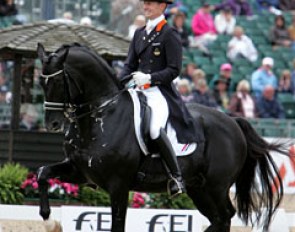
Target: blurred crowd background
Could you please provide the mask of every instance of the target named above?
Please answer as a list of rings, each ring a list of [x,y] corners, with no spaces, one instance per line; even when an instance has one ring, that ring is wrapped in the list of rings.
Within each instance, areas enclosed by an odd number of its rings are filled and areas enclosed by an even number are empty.
[[[182,39],[183,53],[183,70],[174,83],[184,101],[199,103],[216,109],[232,116],[246,117],[255,125],[261,125],[263,119],[274,128],[274,121],[277,126],[270,134],[275,136],[294,137],[295,133],[295,6],[295,0],[174,0],[173,4],[169,5],[165,13],[168,23],[178,31]],[[145,25],[146,19],[142,14],[139,0],[46,0],[0,0],[0,28],[4,29],[16,25],[23,25],[41,20],[58,21],[65,23],[72,23],[103,28],[114,31],[131,40],[136,29]],[[42,92],[37,81],[40,71],[40,64],[35,60],[27,61],[27,75],[23,75],[21,119],[21,128],[30,130],[43,129]],[[2,62],[0,68],[0,127],[5,128],[9,127],[11,92],[12,62]],[[113,67],[119,73],[124,61],[113,61]],[[277,128],[288,128],[287,132]]]

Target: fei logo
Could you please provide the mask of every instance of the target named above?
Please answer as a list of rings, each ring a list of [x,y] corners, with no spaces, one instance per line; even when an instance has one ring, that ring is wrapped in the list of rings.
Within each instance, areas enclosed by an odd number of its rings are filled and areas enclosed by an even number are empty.
[[[157,214],[152,217],[148,223],[149,224],[148,231],[149,232],[192,232],[193,219],[192,215],[176,214]]]
[[[197,232],[201,232],[202,222],[198,212],[195,210],[170,210],[148,209],[128,209],[125,228],[127,232]],[[111,225],[112,217],[110,208],[84,207],[76,207],[62,206],[62,226],[64,231],[77,232],[111,232]]]

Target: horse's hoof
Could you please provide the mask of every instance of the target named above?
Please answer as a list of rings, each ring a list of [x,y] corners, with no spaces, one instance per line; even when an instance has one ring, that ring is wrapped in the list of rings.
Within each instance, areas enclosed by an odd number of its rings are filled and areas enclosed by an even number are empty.
[[[48,220],[50,215],[50,209],[46,210],[44,210],[40,211],[40,214],[44,221]]]
[[[46,229],[46,231],[51,232],[61,232],[62,230],[61,226],[57,221],[51,220],[46,220],[45,222],[44,220],[44,225]]]

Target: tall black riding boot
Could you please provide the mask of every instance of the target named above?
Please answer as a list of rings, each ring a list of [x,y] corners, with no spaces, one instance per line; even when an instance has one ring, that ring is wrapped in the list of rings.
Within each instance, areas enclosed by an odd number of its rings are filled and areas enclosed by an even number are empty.
[[[164,129],[160,129],[160,137],[155,140],[154,140],[158,146],[160,153],[160,154],[168,168],[168,175],[170,176],[170,180],[168,182],[168,192],[172,198],[180,194],[186,192],[182,178],[180,169],[178,165],[176,155]]]

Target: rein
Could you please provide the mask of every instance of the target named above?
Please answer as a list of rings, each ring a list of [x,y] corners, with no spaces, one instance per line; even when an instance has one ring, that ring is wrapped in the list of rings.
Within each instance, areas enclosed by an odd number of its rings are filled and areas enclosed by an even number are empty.
[[[63,111],[66,118],[67,118],[71,121],[76,121],[74,120],[80,119],[86,116],[96,112],[102,112],[108,108],[111,105],[117,101],[119,96],[126,90],[129,88],[125,87],[109,99],[97,106],[92,104],[98,101],[96,100],[92,101],[78,105],[72,104],[68,102],[51,102],[45,101],[44,104],[44,109],[50,111]],[[44,78],[45,78],[46,85],[49,79],[55,77],[63,72],[65,76],[71,76],[66,73],[64,69],[63,69],[51,74],[48,75],[42,74],[39,75]],[[94,107],[94,109],[79,115],[75,114],[77,109],[80,109],[87,106],[91,108]],[[75,80],[73,80],[75,85],[81,93],[83,92]],[[65,83],[66,85],[66,81],[65,79]]]

